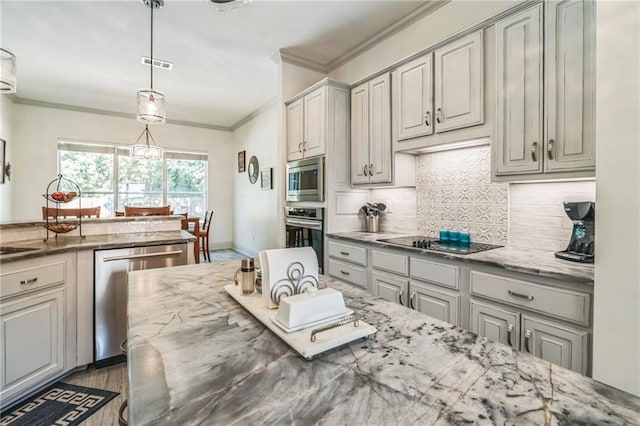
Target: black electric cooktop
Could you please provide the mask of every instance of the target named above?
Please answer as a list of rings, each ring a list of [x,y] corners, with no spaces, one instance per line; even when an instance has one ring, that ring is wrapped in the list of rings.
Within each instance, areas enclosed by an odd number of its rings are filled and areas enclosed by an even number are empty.
[[[477,243],[473,242],[469,243],[451,242],[444,242],[434,237],[418,236],[409,236],[407,237],[403,237],[387,239],[382,239],[378,241],[395,245],[420,249],[460,254],[470,254],[502,247],[503,246],[484,243]]]

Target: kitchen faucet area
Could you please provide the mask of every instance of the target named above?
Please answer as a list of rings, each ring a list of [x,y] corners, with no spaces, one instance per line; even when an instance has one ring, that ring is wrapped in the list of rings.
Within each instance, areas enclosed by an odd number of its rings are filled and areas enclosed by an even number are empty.
[[[130,425],[322,424],[387,425],[608,424],[640,426],[640,80],[640,2],[608,0],[413,0],[409,1],[123,0],[114,1],[0,0],[0,424],[15,426],[39,424]]]

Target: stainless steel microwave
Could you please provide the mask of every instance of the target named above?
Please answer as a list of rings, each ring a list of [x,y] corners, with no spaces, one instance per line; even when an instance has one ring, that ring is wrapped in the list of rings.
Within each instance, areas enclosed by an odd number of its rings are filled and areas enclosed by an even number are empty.
[[[324,201],[324,179],[323,175],[324,167],[324,157],[317,157],[313,158],[300,160],[287,163],[287,190],[286,201],[291,202],[310,202],[308,201],[320,202]]]

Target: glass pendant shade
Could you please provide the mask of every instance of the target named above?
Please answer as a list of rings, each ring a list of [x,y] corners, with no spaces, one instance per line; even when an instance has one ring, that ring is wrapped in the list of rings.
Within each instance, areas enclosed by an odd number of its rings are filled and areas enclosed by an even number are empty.
[[[136,158],[157,160],[162,159],[163,155],[163,150],[160,146],[156,145],[155,141],[151,135],[147,125],[145,125],[145,128],[136,141],[134,145],[130,146],[130,156]],[[140,143],[140,139],[145,135],[145,143]]]
[[[0,48],[0,93],[15,93],[17,84],[17,69],[16,58],[14,54],[6,49]]]
[[[210,0],[215,6],[217,11],[222,12],[237,8],[242,6],[253,1],[254,0]]]
[[[153,89],[140,89],[137,94],[137,120],[144,123],[154,124],[159,123],[165,123],[166,119],[165,98],[163,93]]]

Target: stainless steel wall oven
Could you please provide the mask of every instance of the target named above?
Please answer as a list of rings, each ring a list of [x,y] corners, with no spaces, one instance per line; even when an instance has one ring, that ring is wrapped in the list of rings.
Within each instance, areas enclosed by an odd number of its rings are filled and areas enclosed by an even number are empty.
[[[287,206],[286,209],[285,228],[286,234],[286,247],[312,247],[316,253],[318,260],[319,270],[322,274],[323,268],[324,232],[323,219],[324,209],[320,208],[302,208]]]

